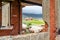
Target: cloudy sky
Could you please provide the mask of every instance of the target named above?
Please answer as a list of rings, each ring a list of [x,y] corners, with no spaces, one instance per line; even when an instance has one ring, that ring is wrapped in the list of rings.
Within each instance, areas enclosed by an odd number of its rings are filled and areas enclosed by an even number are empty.
[[[33,5],[35,6],[27,6],[22,8],[22,13],[29,13],[38,14],[42,14],[42,7],[41,6],[37,6]]]

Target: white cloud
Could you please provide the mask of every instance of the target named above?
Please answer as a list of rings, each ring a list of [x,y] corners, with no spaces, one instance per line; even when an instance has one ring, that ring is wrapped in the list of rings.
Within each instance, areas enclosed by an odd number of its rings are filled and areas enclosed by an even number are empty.
[[[35,6],[27,6],[23,8],[22,9],[22,13],[29,13],[38,14],[42,14],[42,6],[37,6],[33,5]]]

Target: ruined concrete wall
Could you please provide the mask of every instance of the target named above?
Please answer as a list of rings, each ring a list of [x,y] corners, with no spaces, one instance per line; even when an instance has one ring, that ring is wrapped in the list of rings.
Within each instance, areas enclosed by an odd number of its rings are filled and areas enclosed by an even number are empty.
[[[56,26],[59,30],[60,26],[60,0],[55,0],[55,6],[56,18]]]
[[[43,0],[42,5],[43,9],[42,13],[43,11],[43,16],[44,22],[45,20],[48,24],[49,26],[50,24],[50,1],[48,0]]]
[[[50,33],[50,1],[48,0],[44,0],[43,3],[43,19],[47,22],[49,26],[49,30],[48,30]],[[55,19],[57,30],[60,29],[60,0],[55,0],[55,16],[54,14],[55,18]],[[52,11],[53,11],[53,10],[52,9]]]
[[[48,26],[48,36],[49,34],[48,38],[49,38],[48,40],[50,40],[50,5],[50,0],[43,0],[42,3],[43,9],[42,13],[43,11],[43,20],[47,22]]]
[[[0,37],[0,40],[49,40],[48,35],[48,33],[47,32],[44,32],[40,33],[35,33],[23,35],[11,36]]]

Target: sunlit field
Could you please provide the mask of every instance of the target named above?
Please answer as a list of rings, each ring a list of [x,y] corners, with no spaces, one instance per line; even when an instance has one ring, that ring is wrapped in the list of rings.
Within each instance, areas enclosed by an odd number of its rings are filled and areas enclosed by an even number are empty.
[[[25,24],[27,25],[27,29],[30,25],[39,25],[37,26],[41,25],[45,25],[44,21],[41,19],[42,20],[35,19],[29,20],[27,19],[22,21],[24,25]]]
[[[41,19],[28,18],[24,19],[22,21],[22,25],[23,31],[24,29],[26,33],[35,33],[39,32],[43,29],[45,24],[43,20]]]

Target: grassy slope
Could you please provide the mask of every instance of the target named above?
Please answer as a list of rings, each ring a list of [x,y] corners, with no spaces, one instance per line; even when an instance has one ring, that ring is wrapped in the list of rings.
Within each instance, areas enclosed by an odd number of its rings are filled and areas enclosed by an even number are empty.
[[[45,24],[43,20],[38,20],[35,19],[31,20],[27,20],[29,21],[23,20],[23,23],[27,24],[28,26],[28,24],[37,25],[44,25]]]

